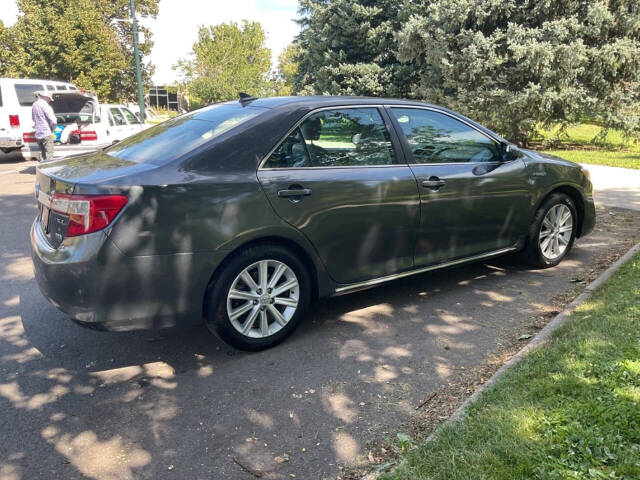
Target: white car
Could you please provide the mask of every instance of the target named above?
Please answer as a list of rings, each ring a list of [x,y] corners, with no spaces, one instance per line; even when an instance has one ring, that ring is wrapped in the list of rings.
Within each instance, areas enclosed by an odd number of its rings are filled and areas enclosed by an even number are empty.
[[[54,158],[91,152],[109,146],[149,127],[147,123],[141,123],[136,115],[123,105],[99,104],[94,93],[78,91],[54,92],[51,104],[59,124],[54,131]],[[22,152],[24,157],[35,159],[40,157],[40,149],[36,141],[34,131],[24,133]]]
[[[51,92],[72,91],[78,90],[75,85],[64,82],[45,80],[30,79],[0,78],[0,150],[5,153],[20,149],[23,144],[23,134],[33,130],[33,123],[31,113],[31,107],[36,98],[34,92],[46,90]]]

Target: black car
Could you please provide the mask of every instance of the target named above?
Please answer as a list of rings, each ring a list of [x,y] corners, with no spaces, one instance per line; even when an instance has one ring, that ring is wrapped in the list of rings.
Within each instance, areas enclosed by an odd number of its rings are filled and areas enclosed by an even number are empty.
[[[32,255],[39,287],[50,302],[79,322],[92,327],[118,330],[205,322],[212,331],[234,346],[250,350],[264,349],[284,339],[301,322],[313,298],[352,292],[406,276],[519,251],[536,267],[553,267],[567,255],[576,237],[589,233],[595,225],[595,212],[589,175],[577,164],[518,148],[472,120],[444,108],[406,100],[346,97],[301,97],[244,99],[210,106],[160,124],[100,152],[38,166],[36,183],[39,212],[31,231]]]

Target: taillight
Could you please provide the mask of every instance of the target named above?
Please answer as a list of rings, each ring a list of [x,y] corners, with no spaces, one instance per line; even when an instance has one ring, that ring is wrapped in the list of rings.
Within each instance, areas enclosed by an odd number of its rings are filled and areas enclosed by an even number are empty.
[[[24,133],[23,134],[23,141],[26,143],[36,143],[37,141],[36,137],[35,136],[35,132],[26,132]]]
[[[9,123],[11,127],[20,127],[20,120],[18,115],[9,115]]]
[[[69,216],[69,223],[67,229],[66,236],[71,237],[91,233],[106,228],[113,220],[127,203],[127,197],[122,195],[75,195],[59,194],[55,193],[51,199],[50,208],[53,211],[64,214]]]
[[[71,135],[77,135],[79,136],[81,141],[97,141],[98,137],[96,131],[75,130],[71,132]]]

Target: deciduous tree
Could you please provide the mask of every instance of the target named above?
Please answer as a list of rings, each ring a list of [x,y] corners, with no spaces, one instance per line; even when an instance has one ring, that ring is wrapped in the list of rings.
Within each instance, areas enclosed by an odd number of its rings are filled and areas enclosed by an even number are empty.
[[[0,53],[0,75],[32,77],[74,81],[79,87],[95,90],[101,99],[114,100],[135,96],[136,83],[130,22],[115,22],[116,18],[130,18],[127,0],[17,0],[20,13],[16,24],[4,31],[0,30],[0,52],[10,47],[11,53],[4,62]],[[158,0],[136,0],[138,14],[154,16],[158,11]],[[143,78],[148,81],[152,72],[152,66],[143,62]],[[141,55],[149,54],[152,43],[148,41],[141,45]]]
[[[212,103],[237,98],[240,91],[259,96],[273,88],[268,76],[271,63],[269,49],[265,47],[265,33],[260,23],[244,21],[240,24],[234,23],[225,23],[213,26],[201,26],[190,58],[181,60],[176,67],[180,70],[186,83],[190,99],[190,108]]]

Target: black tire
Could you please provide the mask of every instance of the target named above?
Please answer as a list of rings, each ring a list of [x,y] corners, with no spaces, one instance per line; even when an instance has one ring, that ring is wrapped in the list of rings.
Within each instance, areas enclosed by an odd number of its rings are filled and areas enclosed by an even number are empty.
[[[309,306],[311,298],[310,289],[311,282],[307,268],[301,260],[287,249],[277,244],[260,244],[246,248],[232,256],[217,274],[212,287],[208,290],[207,299],[208,305],[206,323],[209,330],[225,342],[238,349],[248,351],[258,351],[272,347],[281,342],[294,331],[303,319]],[[234,327],[227,311],[227,297],[234,282],[243,270],[261,260],[272,260],[283,263],[291,269],[297,279],[299,288],[298,295],[298,304],[294,314],[284,326],[274,334],[260,338],[252,338],[243,334]]]
[[[578,215],[573,200],[567,195],[563,193],[554,193],[545,199],[535,214],[528,233],[525,246],[523,253],[525,261],[531,265],[538,268],[550,268],[559,264],[571,250],[575,239],[578,226]],[[554,207],[561,204],[565,205],[571,213],[573,227],[570,238],[565,250],[558,256],[552,259],[545,256],[541,248],[539,240],[543,221],[548,212]]]

